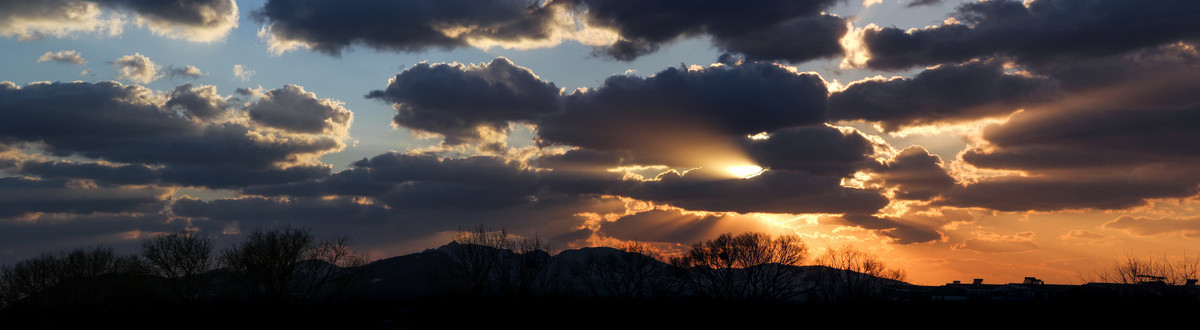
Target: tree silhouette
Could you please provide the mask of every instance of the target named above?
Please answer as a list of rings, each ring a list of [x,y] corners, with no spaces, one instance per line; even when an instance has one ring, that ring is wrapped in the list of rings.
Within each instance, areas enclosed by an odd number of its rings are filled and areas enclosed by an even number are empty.
[[[273,302],[283,302],[293,300],[311,300],[323,294],[337,294],[349,287],[359,278],[361,267],[368,259],[350,248],[348,239],[343,238],[317,242],[309,229],[294,229],[287,226],[270,229],[261,229],[249,234],[245,241],[225,251],[221,257],[222,264],[234,272],[242,281],[243,287],[251,297]]]
[[[857,249],[849,245],[830,249],[815,260],[818,265],[826,266],[833,269],[820,272],[817,277],[818,284],[816,298],[826,302],[863,302],[882,298],[884,287],[889,284],[904,281],[907,277],[906,272],[898,268],[889,268],[877,255]]]
[[[614,253],[597,256],[593,255],[571,266],[571,271],[577,286],[585,295],[595,298],[622,300],[643,300],[673,296],[677,290],[677,282],[671,279],[660,254],[650,248],[643,243],[631,242],[622,247],[620,253]]]
[[[143,241],[141,255],[145,268],[150,274],[161,278],[177,300],[185,302],[194,302],[200,299],[212,278],[211,274],[205,273],[213,269],[215,259],[213,251],[215,245],[207,235],[186,232],[154,236]]]
[[[122,290],[117,281],[105,280],[104,276],[133,273],[138,267],[135,259],[117,256],[111,248],[97,247],[88,249],[79,249],[55,253],[47,253],[0,268],[0,300],[5,305],[23,303],[27,306],[39,306],[53,309],[68,310],[83,306],[98,306],[114,292]]]
[[[1165,255],[1151,255],[1143,257],[1137,256],[1127,253],[1119,257],[1114,258],[1111,264],[1107,269],[1096,271],[1091,280],[1099,282],[1132,284],[1136,283],[1160,281],[1166,284],[1178,285],[1183,284],[1189,279],[1197,279],[1200,274],[1200,257],[1194,256],[1184,256],[1172,257]]]
[[[493,230],[480,225],[472,231],[459,230],[449,251],[454,261],[452,266],[451,283],[446,284],[450,290],[456,293],[477,296],[499,295],[520,299],[532,296],[549,294],[561,288],[561,281],[552,270],[548,244],[543,243],[539,235],[527,238],[513,238],[504,228]]]
[[[784,236],[774,237],[761,233],[745,233],[739,235],[723,234],[715,239],[696,243],[685,256],[672,259],[672,264],[688,270],[681,276],[686,286],[696,294],[719,299],[770,302],[781,302],[795,298],[805,293],[810,288],[802,282],[803,273],[799,267],[808,256],[808,248],[797,236]]]

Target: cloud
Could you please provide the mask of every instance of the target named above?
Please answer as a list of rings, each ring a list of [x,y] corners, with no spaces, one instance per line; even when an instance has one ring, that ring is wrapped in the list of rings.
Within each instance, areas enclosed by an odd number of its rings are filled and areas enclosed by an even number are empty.
[[[886,70],[900,70],[915,66],[964,61],[974,58],[998,55],[1012,57],[1023,63],[1064,62],[1118,54],[1138,49],[1200,37],[1200,29],[1192,21],[1200,11],[1200,4],[1187,0],[1168,0],[1141,3],[1118,0],[1037,0],[1031,1],[998,0],[963,3],[952,16],[957,23],[905,31],[898,28],[867,27],[862,39],[871,57],[865,64],[870,68]]]
[[[49,36],[64,37],[77,33],[106,32],[111,35],[121,34],[124,23],[120,18],[107,15],[101,6],[95,2],[76,0],[47,0],[45,1],[7,1],[0,4],[0,36],[11,37],[16,37],[20,40],[36,40]]]
[[[164,73],[160,72],[160,66],[147,57],[138,53],[131,55],[126,55],[119,58],[111,64],[118,67],[118,75],[117,79],[124,80],[136,83],[145,84],[163,77]]]
[[[912,8],[920,6],[932,6],[937,5],[942,3],[942,0],[910,0],[906,7],[908,8]]]
[[[185,84],[176,87],[169,95],[168,100],[164,103],[164,107],[170,109],[179,111],[189,116],[206,120],[210,120],[219,118],[228,114],[232,107],[229,103],[229,97],[220,96],[215,86],[195,86],[191,84]]]
[[[923,71],[912,78],[868,79],[852,83],[842,90],[831,95],[829,101],[829,111],[831,119],[844,120],[863,120],[880,123],[885,131],[895,131],[907,127],[960,122],[994,116],[1002,116],[1027,106],[1059,99],[1062,95],[1056,82],[1049,78],[1020,73],[1005,73],[1004,62],[991,60],[987,61],[972,61],[961,64],[943,65]]]
[[[120,35],[129,22],[148,29],[152,32],[161,36],[198,42],[210,42],[223,39],[238,23],[238,8],[235,0],[195,0],[170,2],[143,0],[48,0],[44,1],[10,1],[0,4],[0,36],[15,37],[21,40],[37,40],[48,36],[67,37],[82,33],[105,33],[113,36]]]
[[[257,73],[253,70],[246,69],[242,64],[238,64],[233,66],[233,70],[234,76],[244,81],[249,81],[251,77]]]
[[[452,145],[485,141],[489,132],[507,135],[510,122],[532,122],[539,116],[558,111],[561,107],[559,89],[554,84],[542,80],[527,68],[517,66],[507,59],[500,57],[486,64],[475,65],[419,63],[390,79],[387,88],[370,92],[366,97],[379,99],[392,103],[397,112],[393,118],[394,124],[419,131],[435,133],[445,136],[445,144]]]
[[[848,29],[845,19],[822,12],[835,4],[837,0],[824,0],[799,2],[782,0],[760,1],[753,6],[745,6],[738,2],[725,0],[691,1],[630,2],[606,0],[577,0],[572,7],[584,13],[584,22],[590,26],[614,30],[621,37],[616,43],[598,49],[597,53],[620,60],[631,60],[658,50],[663,45],[686,37],[709,36],[718,49],[745,55],[748,59],[777,60],[801,62],[818,58],[839,56],[843,53],[839,41]]]
[[[67,51],[47,52],[37,59],[38,63],[50,61],[66,64],[81,65],[87,64],[88,62],[80,53],[74,50],[65,50]]]
[[[302,86],[292,85],[286,85],[280,89],[271,90],[259,96],[257,101],[247,106],[246,110],[251,119],[265,126],[281,129],[296,133],[323,134],[338,136],[346,136],[354,117],[352,112],[344,107],[342,103],[334,100],[317,98],[315,93],[305,91]]]
[[[207,73],[202,71],[198,68],[194,66],[190,65],[186,65],[184,68],[170,67],[167,74],[172,77],[180,76],[193,79],[202,77],[207,75]]]
[[[858,213],[860,214],[848,214],[838,217],[826,217],[825,220],[835,224],[853,226],[871,230],[891,239],[894,244],[914,244],[925,243],[942,240],[944,235],[935,229],[911,223],[903,219],[890,217],[882,217]]]
[[[156,213],[165,206],[170,190],[152,187],[136,188],[94,187],[77,184],[64,180],[43,180],[18,177],[0,177],[0,206],[0,218],[11,218],[33,214],[42,213],[92,214],[99,213]]]
[[[97,2],[114,8],[127,10],[135,14],[135,23],[148,29],[157,35],[197,42],[211,42],[224,39],[232,30],[238,26],[239,12],[236,0],[194,0],[169,2],[150,0],[98,0]]]
[[[1158,236],[1175,235],[1187,238],[1200,238],[1200,217],[1182,217],[1170,218],[1166,217],[1158,218],[1140,217],[1122,216],[1105,223],[1100,227],[1104,229],[1123,230],[1133,235],[1144,236]]]
[[[961,244],[955,245],[953,248],[957,250],[969,250],[984,253],[1018,253],[1032,251],[1041,247],[1033,241],[1037,235],[1033,232],[1022,232],[1011,235],[1004,235],[988,232],[975,232],[976,237],[964,240]]]
[[[0,82],[0,143],[44,150],[46,156],[64,157],[71,156],[109,163],[64,165],[58,167],[89,166],[91,172],[80,169],[65,172],[60,168],[58,177],[70,173],[110,173],[127,165],[143,165],[153,167],[162,183],[225,188],[256,184],[277,184],[327,176],[331,168],[316,160],[321,156],[344,149],[343,135],[313,134],[298,134],[272,128],[246,119],[244,109],[230,107],[228,97],[217,95],[215,87],[184,85],[169,93],[160,93],[141,86],[112,82],[36,83],[21,87],[8,82]]]
[[[790,127],[823,123],[827,90],[824,80],[816,74],[794,72],[785,67],[769,63],[749,62],[732,66],[721,65],[696,69],[669,68],[647,78],[621,75],[610,77],[597,89],[577,90],[564,98],[564,111],[543,117],[538,123],[538,137],[542,145],[567,145],[605,151],[630,150],[642,165],[696,166],[707,159],[743,157],[721,148],[750,135]]]

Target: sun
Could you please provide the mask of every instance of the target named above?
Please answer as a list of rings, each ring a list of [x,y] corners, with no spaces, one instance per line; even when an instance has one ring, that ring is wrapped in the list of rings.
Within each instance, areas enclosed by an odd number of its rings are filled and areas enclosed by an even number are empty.
[[[745,179],[751,178],[757,176],[761,174],[766,171],[762,167],[753,165],[747,165],[745,166],[738,166],[728,167],[727,170],[731,173],[740,178]]]

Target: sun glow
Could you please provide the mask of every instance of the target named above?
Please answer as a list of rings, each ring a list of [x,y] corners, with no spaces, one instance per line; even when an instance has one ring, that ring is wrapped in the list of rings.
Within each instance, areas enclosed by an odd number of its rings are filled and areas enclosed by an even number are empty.
[[[766,171],[761,167],[753,165],[748,165],[744,166],[738,166],[728,167],[727,170],[733,174],[740,178],[746,179],[754,177],[761,174]]]

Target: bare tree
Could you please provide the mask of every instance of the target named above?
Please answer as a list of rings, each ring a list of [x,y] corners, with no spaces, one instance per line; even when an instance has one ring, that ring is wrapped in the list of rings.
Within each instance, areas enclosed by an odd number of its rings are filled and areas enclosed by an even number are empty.
[[[817,258],[816,264],[833,268],[819,273],[817,278],[818,284],[817,297],[826,302],[858,302],[881,299],[885,285],[893,283],[902,282],[908,277],[903,269],[888,267],[877,255],[857,249],[849,245],[838,248],[831,248]]]
[[[363,279],[363,266],[369,262],[369,256],[353,249],[351,241],[348,237],[343,236],[334,239],[324,240],[317,242],[307,249],[302,259],[307,261],[300,264],[297,270],[301,273],[300,298],[304,300],[311,300],[322,296],[331,297],[341,295]]]
[[[803,274],[799,267],[808,256],[808,248],[797,236],[772,237],[762,233],[746,233],[738,235],[724,234],[715,239],[694,244],[685,256],[672,259],[672,264],[688,270],[683,277],[685,284],[696,294],[719,299],[779,302],[790,300],[803,294],[810,288],[801,281]]]
[[[1099,282],[1130,284],[1148,282],[1158,282],[1175,285],[1184,284],[1189,279],[1196,279],[1200,274],[1200,256],[1183,256],[1151,255],[1142,257],[1127,253],[1119,257],[1114,258],[1110,266],[1106,269],[1095,271],[1091,280]]]
[[[225,251],[221,258],[222,264],[232,270],[242,280],[244,287],[252,297],[276,301],[309,300],[317,297],[319,293],[329,293],[329,284],[338,284],[332,289],[345,289],[357,278],[356,272],[367,258],[350,249],[348,239],[343,238],[330,241],[317,242],[309,230],[282,227],[251,232],[245,241]],[[343,267],[352,268],[355,273],[345,273]]]
[[[147,239],[143,241],[141,256],[144,266],[149,273],[162,279],[179,301],[192,302],[199,300],[212,279],[212,275],[205,273],[213,269],[215,262],[213,251],[215,245],[208,236],[195,233],[182,232],[156,236]]]
[[[512,248],[513,243],[506,230],[493,231],[481,225],[470,231],[466,231],[460,228],[451,245],[453,249],[449,252],[454,260],[453,268],[450,281],[447,285],[447,289],[463,294],[478,296],[495,294],[493,284],[498,280],[498,275],[503,262],[503,256],[506,251]]]

